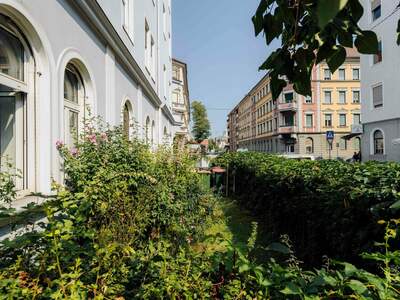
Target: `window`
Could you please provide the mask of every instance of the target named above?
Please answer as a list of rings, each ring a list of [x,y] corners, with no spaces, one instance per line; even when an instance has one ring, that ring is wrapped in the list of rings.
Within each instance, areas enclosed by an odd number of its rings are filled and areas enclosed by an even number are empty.
[[[331,91],[324,91],[324,103],[327,104],[331,104]]]
[[[339,91],[339,104],[345,104],[346,102],[346,91]]]
[[[163,80],[164,92],[164,96],[167,100],[168,96],[168,87],[167,70],[165,63],[163,66]]]
[[[145,126],[145,142],[148,144],[150,141],[150,119],[147,115]]]
[[[155,121],[152,121],[151,132],[151,144],[154,145],[155,141]]]
[[[351,71],[353,71],[353,80],[360,80],[360,70],[357,68],[355,68]]]
[[[346,125],[346,114],[339,114],[339,126],[341,127],[345,127]]]
[[[378,108],[383,106],[383,89],[382,85],[379,85],[374,87],[372,89],[373,107],[375,108]]]
[[[346,140],[342,138],[339,140],[339,146],[340,150],[345,151],[343,150],[347,150],[347,140]]]
[[[373,63],[376,64],[382,61],[382,41],[378,41],[378,50],[377,55],[376,53],[373,57]]]
[[[124,137],[129,139],[130,135],[130,127],[131,124],[130,108],[127,100],[125,104],[124,103],[123,114],[123,133]]]
[[[66,68],[64,75],[64,104],[65,138],[65,142],[69,147],[73,147],[77,141],[79,136],[79,125],[80,121],[83,117],[83,109],[85,106],[85,98],[84,89],[80,74],[73,64],[69,63]]]
[[[353,100],[353,103],[358,104],[360,103],[360,91],[354,91],[352,92],[353,96],[352,98],[353,98],[352,102]]]
[[[0,72],[13,78],[19,80],[24,81],[24,60],[25,52],[24,47],[18,37],[13,35],[7,30],[0,28]]]
[[[172,74],[173,79],[177,81],[181,81],[180,74],[180,69],[177,67],[179,66],[173,65]]]
[[[361,115],[359,114],[353,114],[353,123],[354,125],[358,125],[361,124]]]
[[[329,69],[324,69],[324,80],[331,80],[331,73]]]
[[[133,23],[134,25],[133,18],[133,0],[122,0],[123,10],[123,27],[126,32],[131,39],[133,38]]]
[[[314,153],[314,146],[313,139],[311,138],[306,138],[305,143],[306,152],[307,154],[311,154]]]
[[[150,65],[152,76],[155,76],[156,62],[155,43],[153,37],[154,36],[151,36],[150,45]]]
[[[371,4],[372,20],[373,21],[374,21],[381,17],[381,0],[373,0]]]
[[[307,104],[311,104],[312,102],[312,97],[310,96],[306,96],[305,99],[305,103]]]
[[[290,113],[285,113],[287,114],[283,114],[283,122],[282,126],[285,127],[290,126],[294,126],[294,114]]]
[[[163,23],[163,27],[164,39],[168,38],[167,37],[167,33],[166,35],[167,29],[167,18],[165,5],[164,2],[162,7]]]
[[[380,155],[384,154],[384,140],[382,131],[378,130],[376,130],[373,134],[374,150],[374,154]]]
[[[150,31],[149,26],[147,22],[147,20],[145,20],[145,37],[144,35],[145,41],[145,45],[144,43],[145,49],[145,66],[149,71],[150,69],[150,46],[150,39],[151,39],[150,35]]]
[[[325,114],[325,127],[332,127],[332,114]]]
[[[285,93],[284,95],[284,99],[285,103],[292,103],[294,98],[293,92],[288,92],[290,93]]]
[[[346,69],[342,68],[338,70],[339,74],[339,80],[345,80],[345,70]]]
[[[305,126],[308,127],[313,127],[313,115],[311,114],[306,114],[306,120],[305,124],[306,122]]]

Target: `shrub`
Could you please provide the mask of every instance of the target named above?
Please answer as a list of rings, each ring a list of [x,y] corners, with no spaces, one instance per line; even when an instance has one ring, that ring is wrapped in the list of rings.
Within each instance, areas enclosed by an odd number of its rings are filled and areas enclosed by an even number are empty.
[[[400,198],[400,164],[371,162],[360,164],[353,164],[337,161],[301,161],[285,159],[281,157],[259,153],[229,153],[217,159],[217,163],[228,167],[230,178],[230,190],[240,203],[258,215],[265,226],[270,229],[276,238],[285,233],[289,235],[300,258],[310,265],[320,265],[323,256],[327,256],[360,263],[359,253],[372,250],[374,241],[379,240],[383,233],[382,227],[377,225],[377,221],[383,219],[399,218],[398,211],[393,209]]]
[[[137,293],[147,281],[145,273],[151,271],[151,264],[142,259],[147,255],[160,256],[151,249],[167,245],[163,251],[171,257],[187,248],[193,240],[201,236],[203,222],[212,209],[210,202],[211,195],[203,189],[198,175],[194,172],[192,159],[185,153],[174,153],[169,149],[161,149],[154,155],[150,152],[149,147],[138,140],[127,140],[120,128],[112,130],[105,126],[86,124],[84,132],[74,148],[70,149],[61,142],[56,142],[62,158],[65,177],[65,186],[54,184],[57,195],[56,199],[46,203],[47,223],[42,225],[42,230],[30,232],[12,241],[6,241],[0,251],[1,280],[0,291],[17,297],[68,298],[117,297],[129,293]],[[136,270],[141,270],[140,277]]]

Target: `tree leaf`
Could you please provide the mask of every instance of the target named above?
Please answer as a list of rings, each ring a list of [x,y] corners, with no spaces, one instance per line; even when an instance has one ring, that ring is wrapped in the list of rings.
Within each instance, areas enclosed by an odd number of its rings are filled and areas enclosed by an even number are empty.
[[[396,210],[400,209],[400,200],[397,201],[390,206],[389,208],[392,209]]]
[[[348,284],[349,287],[355,292],[360,295],[364,293],[367,289],[367,287],[361,282],[357,280],[352,279]]]
[[[289,254],[290,252],[289,248],[286,246],[280,243],[271,243],[267,248],[266,246],[266,250],[277,252],[285,254]]]
[[[363,54],[376,54],[378,51],[378,40],[376,34],[372,31],[362,31],[360,35],[358,35],[355,41],[355,45],[360,53]]]
[[[290,282],[288,283],[287,283],[284,289],[280,290],[281,293],[287,295],[298,295],[302,294],[300,287],[295,284],[291,282]]]
[[[345,7],[348,1],[349,0],[318,0],[318,6],[317,10],[319,25],[322,30],[338,13],[340,11]]]
[[[327,63],[331,72],[333,73],[342,65],[346,58],[346,51],[344,47],[338,46],[336,46],[332,49],[334,49],[334,53],[327,59]]]

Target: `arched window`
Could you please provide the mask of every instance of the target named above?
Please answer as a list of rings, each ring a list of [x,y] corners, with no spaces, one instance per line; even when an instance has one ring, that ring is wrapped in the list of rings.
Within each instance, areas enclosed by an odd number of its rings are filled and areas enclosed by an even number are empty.
[[[156,122],[152,121],[151,132],[151,144],[154,145],[155,139],[155,123]]]
[[[163,133],[164,142],[167,142],[168,140],[168,133],[167,128],[168,127],[164,126]]]
[[[383,134],[381,130],[377,130],[373,133],[374,149],[374,154],[384,154],[384,139]]]
[[[310,154],[314,153],[314,143],[312,138],[306,138],[305,143],[306,153]]]
[[[84,119],[85,95],[85,91],[81,75],[77,69],[72,63],[68,63],[65,70],[64,77],[64,123],[65,127],[64,131],[65,137],[65,142],[69,147],[73,147],[77,141],[79,136],[79,129],[81,121]]]
[[[150,140],[150,119],[147,115],[145,126],[145,142],[148,144]]]
[[[27,151],[27,146],[31,142],[23,142],[27,140],[27,132],[31,132],[32,124],[28,124],[27,113],[27,98],[32,96],[31,92],[33,87],[28,86],[28,82],[33,82],[26,77],[33,73],[34,65],[32,57],[27,43],[16,26],[12,24],[10,20],[0,14],[0,171],[5,171],[11,173],[18,171],[21,176],[16,179],[16,189],[21,190],[28,188],[27,175],[27,167],[33,168],[34,161],[27,161],[27,158],[31,156]],[[29,152],[33,153],[33,149]]]
[[[124,105],[123,107],[122,116],[123,120],[122,121],[122,128],[124,136],[129,139],[131,137],[132,129],[132,106],[129,100],[127,100]]]

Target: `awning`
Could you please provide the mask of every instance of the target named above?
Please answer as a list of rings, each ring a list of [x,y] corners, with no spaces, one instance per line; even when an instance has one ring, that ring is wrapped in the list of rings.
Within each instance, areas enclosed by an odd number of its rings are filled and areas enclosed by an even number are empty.
[[[340,137],[345,140],[349,140],[353,138],[354,137],[362,135],[362,133],[350,133],[350,134]]]
[[[214,173],[225,173],[226,171],[226,170],[220,167],[213,167],[212,169],[211,167],[211,172]]]

